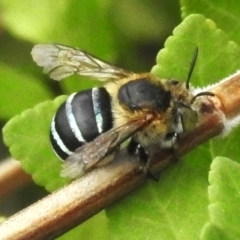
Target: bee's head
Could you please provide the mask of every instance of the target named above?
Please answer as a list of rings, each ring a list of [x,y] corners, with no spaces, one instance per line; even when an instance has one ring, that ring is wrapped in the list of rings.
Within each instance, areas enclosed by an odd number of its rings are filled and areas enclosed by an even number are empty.
[[[215,95],[211,92],[205,91],[204,92],[200,92],[193,96],[190,90],[190,81],[197,58],[198,54],[198,48],[196,48],[190,67],[190,68],[186,82],[182,82],[175,80],[170,80],[168,81],[171,86],[176,89],[182,89],[177,91],[175,89],[175,94],[174,94],[176,98],[175,101],[175,109],[177,113],[177,115],[181,123],[182,129],[183,132],[192,130],[196,125],[198,121],[198,114],[196,110],[194,110],[193,106],[192,106],[196,99],[201,96],[213,96]]]

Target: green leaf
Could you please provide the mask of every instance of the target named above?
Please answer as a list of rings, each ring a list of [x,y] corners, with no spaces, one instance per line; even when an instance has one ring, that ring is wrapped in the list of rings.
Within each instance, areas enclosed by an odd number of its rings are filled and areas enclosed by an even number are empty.
[[[201,239],[236,239],[236,240],[240,238],[240,229],[239,231],[240,218],[239,214],[237,214],[240,210],[240,193],[240,181],[239,183],[240,175],[240,164],[231,160],[227,158],[222,157],[218,157],[213,160],[211,167],[211,170],[209,175],[209,179],[210,185],[208,190],[209,194],[209,199],[210,203],[209,208],[210,222],[205,225],[202,231],[201,235]]]
[[[66,99],[66,96],[61,96],[52,101],[47,101],[39,104],[32,109],[28,109],[21,114],[11,119],[5,126],[3,130],[4,143],[8,146],[12,156],[21,162],[23,168],[27,173],[31,174],[35,182],[45,187],[49,191],[55,190],[66,184],[70,180],[60,177],[61,162],[55,155],[51,148],[51,144],[49,138],[49,131],[51,120],[60,104]]]
[[[26,109],[35,105],[40,102],[52,97],[50,91],[44,87],[42,83],[35,78],[6,66],[6,65],[0,63],[0,71],[1,75],[0,80],[0,94],[1,98],[0,109],[0,117],[7,119],[15,115],[20,113]]]
[[[210,181],[209,193],[210,207],[209,205],[210,220],[215,224],[223,229],[227,228],[233,233],[238,234],[238,240],[240,237],[240,231],[239,227],[240,221],[240,215],[236,213],[240,212],[240,180],[240,164],[233,161],[229,159],[222,157],[218,157],[213,160],[211,167],[211,171],[209,175],[209,183]]]
[[[238,240],[239,239],[238,237],[236,238],[229,230],[225,231],[221,230],[220,228],[213,224],[209,222],[204,226],[200,236],[200,240],[234,240],[234,239]]]
[[[240,31],[239,33],[240,22],[239,1],[237,0],[226,1],[222,0],[211,0],[213,1],[203,0],[200,1],[196,0],[181,0],[180,3],[181,3],[182,17],[184,18],[191,14],[196,13],[202,14],[206,17],[212,19],[223,31],[227,33],[229,37],[237,43],[240,44]],[[204,35],[201,37],[205,37]]]
[[[165,43],[165,48],[160,51],[157,57],[157,65],[153,67],[152,72],[160,77],[169,79],[186,80],[195,49],[198,47],[199,51],[197,62],[195,66],[191,81],[194,86],[205,86],[216,82],[226,77],[240,68],[240,61],[239,57],[240,53],[240,49],[238,45],[231,41],[223,31],[217,28],[214,22],[198,14],[193,14],[188,17],[177,27],[173,30],[173,36],[169,37]]]
[[[212,157],[214,158],[218,156],[223,156],[236,160],[239,164],[240,162],[239,153],[239,144],[238,144],[240,140],[240,126],[238,126],[229,134],[228,134],[225,136],[220,136],[216,138],[214,138],[211,142],[211,149]],[[221,148],[218,147],[221,146]]]
[[[207,179],[212,158],[212,154],[210,144],[206,143],[190,153],[182,160],[162,173],[159,183],[150,181],[119,202],[107,209],[112,240],[114,239],[197,239],[202,229],[202,227],[208,220],[208,214],[207,210],[208,202],[207,188],[208,184]],[[187,18],[174,30],[173,35],[167,39],[164,49],[159,52],[157,60],[158,64],[152,69],[153,73],[161,77],[173,79],[186,79],[195,48],[199,47],[199,55],[192,79],[193,85],[204,85],[215,82],[235,71],[240,65],[238,58],[240,51],[238,46],[229,40],[227,36],[210,20],[200,15],[192,15]]]
[[[108,228],[107,219],[104,211],[102,211],[85,222],[79,226],[75,228],[58,238],[56,239],[61,240],[78,239],[82,239],[101,240],[105,240],[110,239]]]

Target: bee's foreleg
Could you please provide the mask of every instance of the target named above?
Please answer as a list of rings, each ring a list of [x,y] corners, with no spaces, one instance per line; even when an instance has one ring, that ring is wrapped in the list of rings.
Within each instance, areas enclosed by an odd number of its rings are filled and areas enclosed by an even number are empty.
[[[172,132],[172,133],[165,134],[167,135],[165,137],[161,143],[161,148],[164,149],[172,149],[174,152],[177,148],[177,146],[178,134],[176,132]]]
[[[179,159],[179,157],[177,151],[178,144],[177,142],[179,137],[177,133],[175,132],[171,133],[168,133],[165,137],[162,143],[161,144],[161,148],[166,149],[166,148],[171,150],[172,152],[173,158],[173,162],[177,162]]]

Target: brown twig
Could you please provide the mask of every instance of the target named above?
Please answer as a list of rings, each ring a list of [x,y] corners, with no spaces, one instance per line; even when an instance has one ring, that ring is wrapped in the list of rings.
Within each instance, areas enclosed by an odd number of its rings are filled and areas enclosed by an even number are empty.
[[[31,181],[31,176],[25,173],[22,168],[19,162],[13,159],[7,159],[0,164],[0,199],[1,199],[5,196],[11,192],[12,192],[21,186],[25,185]]]
[[[137,159],[126,159],[125,153],[120,153],[115,161],[107,166],[94,170],[80,179],[73,182],[69,185],[54,193],[11,217],[0,226],[1,240],[9,239],[13,240],[28,239],[52,239],[62,234],[73,227],[79,224],[100,211],[141,184],[146,180],[146,176],[139,168]],[[240,76],[234,77],[210,90],[217,95],[214,97],[201,97],[201,124],[191,132],[186,135],[180,140],[178,148],[178,155],[182,156],[197,146],[211,138],[220,134],[224,128],[225,118],[235,118],[239,113],[240,94],[236,94],[240,89]],[[170,165],[173,159],[172,152],[162,150],[155,155],[151,167],[151,171],[158,172]],[[230,94],[232,96],[230,101],[229,98]]]

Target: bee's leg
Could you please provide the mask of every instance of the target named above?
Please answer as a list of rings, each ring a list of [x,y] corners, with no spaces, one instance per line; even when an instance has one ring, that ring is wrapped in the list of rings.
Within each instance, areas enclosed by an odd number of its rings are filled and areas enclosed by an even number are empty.
[[[136,142],[133,138],[131,138],[130,142],[127,147],[127,152],[131,155],[136,155],[137,153],[137,148],[139,144],[140,143]]]
[[[149,163],[150,161],[148,153],[147,153],[142,145],[137,142],[132,138],[129,144],[127,149],[129,154],[137,154],[139,158],[140,166],[139,168],[148,176],[152,179],[156,181],[160,180],[159,179],[159,174],[154,174],[150,171],[149,170]]]
[[[137,153],[139,157],[140,164],[140,168],[142,169],[146,172],[148,172],[143,169],[145,169],[148,165],[149,157],[148,153],[147,153],[142,145],[138,144],[137,149]]]
[[[172,150],[173,157],[173,161],[175,162],[179,160],[179,157],[176,150],[177,150],[177,148],[178,134],[174,132],[172,133],[168,133],[165,137],[164,141],[162,143],[161,148],[166,148]]]
[[[145,168],[146,165],[148,161],[149,157],[142,145],[140,144],[132,138],[127,148],[128,153],[131,155],[135,155],[137,154],[139,158],[140,162],[140,167],[141,169]]]
[[[144,172],[145,172],[147,176],[155,181],[158,181],[160,177],[160,174],[155,173],[151,171],[150,171],[149,167],[151,160],[151,158],[150,158],[148,153],[145,150],[143,146],[139,144],[138,147],[138,152],[140,163],[140,169]]]
[[[165,137],[161,144],[161,148],[168,149],[172,149],[174,152],[177,148],[177,146],[178,134],[174,132],[172,133],[165,134],[167,135]]]
[[[170,149],[172,153],[173,157],[173,162],[176,162],[179,158],[177,154],[177,146],[178,134],[174,132],[172,133],[168,133],[165,137],[161,143],[161,148],[164,149],[162,148]],[[157,173],[153,171],[151,171],[150,167],[152,159],[150,158],[149,158],[144,167],[145,170],[148,176],[149,176],[156,181],[159,180],[160,176],[161,173]],[[148,149],[150,157],[151,156],[153,156],[155,152],[159,149],[159,145],[157,144],[154,145]]]

